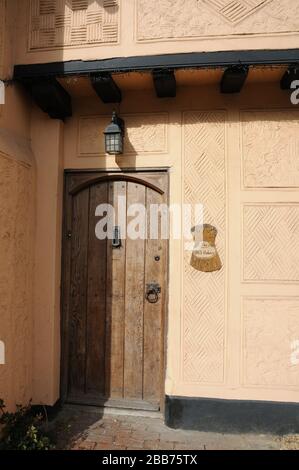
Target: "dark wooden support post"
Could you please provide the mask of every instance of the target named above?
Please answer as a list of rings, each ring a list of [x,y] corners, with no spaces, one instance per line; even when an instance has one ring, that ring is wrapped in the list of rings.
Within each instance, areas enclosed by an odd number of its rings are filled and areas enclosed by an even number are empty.
[[[233,66],[226,69],[223,74],[220,86],[221,93],[228,94],[235,93],[239,93],[242,89],[245,83],[248,73],[248,66],[244,65],[238,66]]]
[[[46,78],[26,79],[21,81],[37,105],[53,119],[59,119],[63,120],[68,117],[72,117],[72,108],[71,97],[58,81],[53,77]]]
[[[91,75],[91,83],[95,91],[104,103],[120,103],[122,99],[122,95],[121,91],[113,79],[110,73],[103,73]]]
[[[157,97],[159,98],[174,97],[176,96],[176,80],[174,72],[171,70],[153,70],[153,79]]]
[[[282,78],[280,84],[281,89],[284,90],[290,90],[291,88],[292,82],[297,81],[299,81],[299,64],[297,64],[289,67],[289,68],[285,73]]]

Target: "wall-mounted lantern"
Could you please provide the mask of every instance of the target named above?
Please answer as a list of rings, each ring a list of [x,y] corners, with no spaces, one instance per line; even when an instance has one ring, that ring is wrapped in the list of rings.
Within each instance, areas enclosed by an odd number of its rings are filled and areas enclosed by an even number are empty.
[[[114,111],[112,117],[111,123],[107,126],[104,132],[105,138],[105,149],[106,153],[114,155],[122,154],[123,152],[124,130],[125,129],[124,122],[121,118],[120,119]]]

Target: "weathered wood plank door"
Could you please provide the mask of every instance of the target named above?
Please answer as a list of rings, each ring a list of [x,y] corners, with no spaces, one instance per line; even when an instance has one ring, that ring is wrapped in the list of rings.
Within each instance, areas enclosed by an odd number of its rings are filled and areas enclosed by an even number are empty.
[[[167,240],[161,238],[161,230],[151,239],[150,207],[167,202],[168,183],[167,174],[162,172],[117,174],[89,173],[67,173],[65,209],[63,275],[62,370],[62,395],[67,401],[82,403],[149,409],[159,409],[163,392],[164,372],[164,323],[167,292]],[[119,226],[121,242],[117,247],[117,240],[101,239],[96,231],[97,224],[106,216],[106,212],[99,216],[96,209],[103,204],[110,204],[115,210],[115,218],[112,225],[113,234],[118,235],[115,231]],[[126,230],[136,215],[133,204],[143,204],[147,216],[146,237],[141,237],[137,227],[136,237],[124,236],[120,229]],[[161,293],[147,295],[151,282],[160,286]]]

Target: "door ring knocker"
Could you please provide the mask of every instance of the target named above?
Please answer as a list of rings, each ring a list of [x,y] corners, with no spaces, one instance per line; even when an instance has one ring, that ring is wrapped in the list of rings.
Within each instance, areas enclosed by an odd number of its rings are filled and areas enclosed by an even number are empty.
[[[146,296],[145,294],[146,299],[148,302],[153,304],[158,302],[159,300],[159,295],[161,292],[161,288],[159,284],[155,283],[149,283],[151,284],[147,284],[146,291]]]

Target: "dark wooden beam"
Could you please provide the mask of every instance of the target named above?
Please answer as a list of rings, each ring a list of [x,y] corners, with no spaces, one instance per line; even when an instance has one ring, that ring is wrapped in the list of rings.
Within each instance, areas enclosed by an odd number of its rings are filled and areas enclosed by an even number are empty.
[[[285,73],[282,78],[280,84],[281,89],[284,90],[289,90],[291,89],[291,85],[293,81],[299,80],[299,64],[295,64],[297,65],[292,65]]]
[[[248,73],[248,66],[243,65],[241,66],[233,66],[226,69],[223,74],[220,86],[221,93],[228,94],[235,93],[239,93],[242,89],[245,83]]]
[[[122,99],[122,95],[121,91],[113,79],[110,73],[103,73],[101,74],[95,74],[90,77],[93,88],[97,94],[101,99],[105,103],[120,103]]]
[[[55,78],[51,77],[50,78],[30,79],[23,80],[22,83],[38,106],[53,119],[59,119],[63,120],[68,117],[72,117],[72,105],[70,96],[58,81]]]
[[[153,78],[156,94],[158,98],[175,97],[176,95],[176,79],[173,71],[169,70],[153,70]]]
[[[138,71],[151,71],[157,69],[169,69],[174,70],[184,68],[213,68],[226,67],[243,64],[248,66],[263,65],[287,65],[299,62],[299,49],[259,50],[228,51],[216,52],[201,52],[155,55],[124,57],[89,61],[75,60],[77,61],[57,62],[38,64],[16,65],[14,69],[14,79],[51,76],[87,75],[94,73],[106,73]]]

